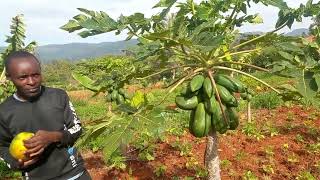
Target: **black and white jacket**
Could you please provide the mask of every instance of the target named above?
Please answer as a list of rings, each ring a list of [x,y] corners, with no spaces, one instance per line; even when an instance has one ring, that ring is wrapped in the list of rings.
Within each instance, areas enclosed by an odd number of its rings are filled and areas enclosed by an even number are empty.
[[[59,131],[63,133],[62,142],[58,143],[52,144],[46,148],[39,161],[26,169],[21,169],[26,179],[35,180],[58,179],[71,179],[74,177],[78,176],[85,170],[84,163],[82,158],[73,145],[80,135],[82,131],[80,121],[76,114],[73,106],[66,92],[60,89],[46,87],[42,86],[41,91],[41,95],[36,99],[32,101],[22,101],[15,95],[8,97],[0,106],[0,156],[8,165],[11,169],[17,169],[17,161],[9,154],[9,145],[14,136],[21,132],[31,132],[35,133],[39,130],[54,131]]]

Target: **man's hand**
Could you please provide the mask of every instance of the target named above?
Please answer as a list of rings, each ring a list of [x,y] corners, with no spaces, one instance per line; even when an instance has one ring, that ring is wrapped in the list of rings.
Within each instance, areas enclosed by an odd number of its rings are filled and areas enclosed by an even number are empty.
[[[38,155],[37,157],[32,157],[34,158],[30,159],[24,161],[20,159],[18,161],[18,167],[21,169],[27,168],[29,166],[35,163],[39,160],[39,159]]]
[[[25,153],[26,156],[32,160],[34,156],[35,157],[38,156],[43,153],[44,149],[52,143],[60,141],[62,137],[62,133],[57,131],[50,131],[38,130],[33,137],[29,139],[24,141],[24,144],[27,149],[28,149]]]

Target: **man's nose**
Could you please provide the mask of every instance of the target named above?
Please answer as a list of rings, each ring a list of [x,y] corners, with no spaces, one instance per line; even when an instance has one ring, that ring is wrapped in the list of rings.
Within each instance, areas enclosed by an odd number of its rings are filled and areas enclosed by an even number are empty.
[[[27,82],[29,85],[35,85],[36,82],[34,78],[32,77],[28,77]]]

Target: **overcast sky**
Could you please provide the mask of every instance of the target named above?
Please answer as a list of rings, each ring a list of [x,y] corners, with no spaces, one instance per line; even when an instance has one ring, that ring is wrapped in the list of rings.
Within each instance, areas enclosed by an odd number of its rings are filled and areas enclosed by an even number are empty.
[[[2,0],[0,8],[1,15],[0,18],[0,46],[5,46],[5,35],[9,35],[9,26],[11,23],[11,19],[18,14],[24,14],[24,18],[27,32],[27,42],[33,40],[37,41],[39,45],[54,44],[64,44],[74,42],[82,42],[95,43],[112,41],[125,40],[125,34],[116,37],[113,33],[108,33],[96,36],[86,38],[82,38],[75,33],[69,33],[60,29],[59,28],[75,15],[79,14],[78,7],[84,8],[97,11],[103,11],[109,14],[113,18],[117,18],[120,14],[129,15],[136,12],[141,12],[149,16],[155,12],[160,11],[156,9],[151,9],[159,0],[90,0],[92,1],[84,0]],[[269,31],[273,29],[277,18],[278,9],[271,7],[266,7],[262,5],[255,5],[249,12],[253,13],[258,12],[262,15],[265,23],[261,25],[246,26],[240,30],[244,31]],[[306,3],[308,0],[286,0],[286,1],[290,7],[298,7],[300,3]],[[308,28],[310,24],[311,20],[306,20],[302,23],[295,23],[292,29],[303,28]],[[315,3],[319,1],[314,0]],[[285,31],[289,31],[287,28]]]

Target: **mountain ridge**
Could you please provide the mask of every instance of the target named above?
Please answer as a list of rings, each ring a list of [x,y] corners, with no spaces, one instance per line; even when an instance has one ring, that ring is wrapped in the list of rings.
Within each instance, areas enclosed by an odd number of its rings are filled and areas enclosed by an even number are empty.
[[[97,43],[76,43],[78,42],[63,44],[50,44],[37,47],[35,53],[43,63],[47,63],[56,60],[67,60],[74,61],[82,59],[93,58],[102,56],[107,55],[124,55],[124,50],[134,46],[138,43],[137,39],[132,39],[128,41],[105,42]],[[282,35],[289,36],[303,36],[309,33],[309,30],[305,28],[301,28],[299,29],[295,29],[288,33]],[[245,35],[260,34],[264,32],[246,32],[244,33]],[[0,53],[6,48],[4,47],[0,47]]]

